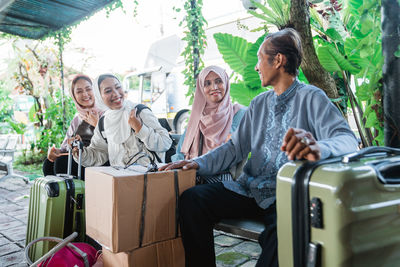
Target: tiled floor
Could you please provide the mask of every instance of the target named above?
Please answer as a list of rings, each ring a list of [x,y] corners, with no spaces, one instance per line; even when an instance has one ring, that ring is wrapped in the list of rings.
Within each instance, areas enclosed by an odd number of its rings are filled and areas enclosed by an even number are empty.
[[[0,267],[13,266],[27,266],[24,255],[24,251],[26,228],[29,198],[28,199],[30,185],[26,185],[22,179],[16,178],[10,178],[4,181],[0,179]]]
[[[22,179],[16,178],[10,178],[4,181],[0,179],[0,267],[17,266],[27,266],[25,259],[24,252],[25,238],[29,199],[29,189],[31,184],[26,185]],[[256,261],[261,251],[261,249],[257,243],[232,237],[219,232],[215,232],[215,249],[217,256],[217,266],[239,266],[248,267],[255,266]],[[0,177],[3,175],[0,172]]]

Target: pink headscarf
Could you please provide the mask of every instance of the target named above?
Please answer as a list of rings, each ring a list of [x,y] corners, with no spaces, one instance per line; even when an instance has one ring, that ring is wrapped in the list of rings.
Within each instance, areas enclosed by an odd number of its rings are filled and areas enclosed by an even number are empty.
[[[234,115],[242,106],[238,104],[233,105],[230,98],[230,91],[229,78],[225,70],[217,66],[210,66],[203,69],[197,78],[195,95],[190,118],[188,124],[184,141],[182,147],[181,152],[185,155],[185,159],[190,159],[198,156],[199,150],[200,132],[204,135],[203,142],[202,155],[222,144],[226,141],[231,129],[232,120]],[[208,101],[204,93],[204,83],[206,76],[211,72],[216,73],[222,80],[225,87],[225,94],[219,103],[215,103]]]
[[[87,81],[92,85],[92,80],[87,76],[83,74],[78,74],[73,78],[72,83],[70,89],[70,94],[75,104],[75,106],[81,119],[83,120],[88,111],[95,111],[99,116],[103,113],[100,109],[96,107],[96,102],[93,103],[95,104],[91,107],[84,107],[79,104],[76,99],[74,93],[74,88],[78,80],[83,79]]]

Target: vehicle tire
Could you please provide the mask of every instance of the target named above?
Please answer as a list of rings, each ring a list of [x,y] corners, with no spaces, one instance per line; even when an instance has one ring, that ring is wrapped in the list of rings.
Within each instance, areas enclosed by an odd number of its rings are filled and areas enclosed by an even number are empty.
[[[187,109],[182,109],[184,110],[180,110],[176,115],[173,122],[174,128],[176,134],[183,134],[187,125],[189,117],[190,117],[189,110]]]

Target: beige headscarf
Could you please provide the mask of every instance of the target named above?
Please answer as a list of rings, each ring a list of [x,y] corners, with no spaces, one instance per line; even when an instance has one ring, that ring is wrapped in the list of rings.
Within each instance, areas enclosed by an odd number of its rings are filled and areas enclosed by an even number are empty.
[[[73,78],[72,83],[70,89],[70,94],[75,104],[75,106],[81,119],[84,120],[85,116],[87,113],[88,112],[94,111],[98,114],[100,115],[102,114],[102,110],[97,107],[97,103],[96,98],[94,104],[92,107],[84,107],[77,102],[74,92],[74,88],[78,80],[83,79],[87,81],[93,86],[92,81],[89,77],[83,74],[78,74]]]
[[[184,141],[182,147],[181,152],[185,155],[185,159],[190,159],[199,156],[199,150],[200,132],[204,135],[203,142],[202,155],[224,143],[229,135],[234,114],[243,106],[237,104],[233,105],[230,96],[230,91],[229,78],[225,70],[217,66],[210,66],[203,69],[199,75],[196,84],[196,90],[190,118],[188,124]],[[204,83],[206,76],[211,72],[216,73],[223,81],[225,88],[225,94],[219,103],[215,103],[208,101],[204,93]]]

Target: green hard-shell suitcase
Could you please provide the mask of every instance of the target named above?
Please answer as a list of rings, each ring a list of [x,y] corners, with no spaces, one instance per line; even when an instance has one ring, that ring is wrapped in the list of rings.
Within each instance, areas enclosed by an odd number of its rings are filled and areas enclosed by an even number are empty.
[[[67,175],[48,176],[36,179],[30,190],[29,212],[28,217],[26,239],[26,245],[37,238],[49,236],[61,238],[65,238],[74,232],[78,232],[78,237],[74,240],[81,241],[85,241],[85,226],[84,193],[84,181],[80,180],[81,161],[79,162],[78,171],[78,179],[74,179],[70,174],[71,170],[72,153],[70,149],[68,164],[68,171]],[[57,244],[48,242],[40,242],[33,245],[29,252],[29,258],[35,261]],[[79,142],[79,157],[81,160],[81,149],[83,145]]]
[[[389,267],[400,266],[400,150],[386,147],[369,147],[347,156],[313,162],[290,162],[284,165],[280,170],[277,177],[277,222],[279,266],[284,267],[308,267],[317,266],[328,267],[335,266]]]

